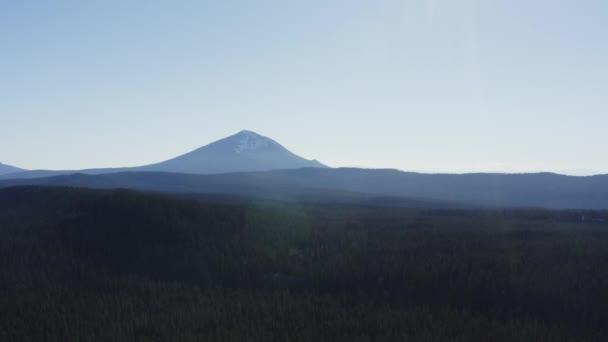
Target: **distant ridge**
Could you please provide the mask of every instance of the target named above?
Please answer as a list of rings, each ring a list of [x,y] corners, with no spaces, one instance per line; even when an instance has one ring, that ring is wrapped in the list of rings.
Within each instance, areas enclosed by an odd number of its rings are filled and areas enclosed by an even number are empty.
[[[457,205],[469,207],[499,208],[530,207],[557,209],[608,209],[608,176],[576,177],[548,173],[526,174],[424,174],[383,169],[373,170],[346,168],[303,168],[299,169],[205,175],[153,172],[127,172],[98,175],[76,174],[34,179],[17,179],[0,181],[0,188],[21,185],[42,185],[99,188],[105,189],[124,188],[172,193],[193,194],[215,194],[288,200],[310,200],[318,202],[359,203],[387,206],[412,206],[447,207]]]
[[[277,142],[269,138],[248,130],[244,130],[236,134],[209,144],[183,155],[158,163],[136,167],[54,171],[46,170],[39,170],[27,171],[18,169],[9,174],[0,173],[0,179],[38,178],[78,173],[94,175],[99,174],[133,171],[144,171],[167,172],[194,174],[213,174],[239,172],[269,171],[283,169],[293,169],[310,167],[317,168],[327,168],[327,166],[315,160],[308,160],[297,155],[288,150]]]

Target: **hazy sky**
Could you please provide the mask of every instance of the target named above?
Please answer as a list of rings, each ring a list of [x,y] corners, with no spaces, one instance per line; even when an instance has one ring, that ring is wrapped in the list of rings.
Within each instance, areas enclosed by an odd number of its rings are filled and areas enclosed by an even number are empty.
[[[608,172],[608,0],[399,0],[153,1],[33,1],[0,1],[0,162],[27,168],[59,169],[138,165],[165,160],[246,128],[273,138],[297,154],[336,166],[392,167],[407,170],[460,172],[471,171],[511,171]]]

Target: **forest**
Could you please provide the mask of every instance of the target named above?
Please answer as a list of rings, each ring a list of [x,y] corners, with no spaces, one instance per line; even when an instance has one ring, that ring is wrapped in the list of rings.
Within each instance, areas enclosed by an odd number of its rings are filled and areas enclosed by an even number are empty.
[[[218,201],[125,190],[92,190],[73,188],[25,186],[0,189],[0,341],[362,341],[608,341],[608,211],[523,209],[415,209],[358,205],[260,200]]]

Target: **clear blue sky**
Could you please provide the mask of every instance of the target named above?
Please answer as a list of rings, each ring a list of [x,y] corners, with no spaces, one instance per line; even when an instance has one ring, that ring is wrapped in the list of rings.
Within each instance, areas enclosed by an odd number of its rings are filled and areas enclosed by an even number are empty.
[[[608,173],[608,0],[449,0],[165,1],[22,1],[0,1],[0,162],[27,168],[57,169],[139,165],[167,159],[246,128],[273,138],[294,152],[336,166],[392,167],[407,170],[455,172],[478,171],[550,171]]]

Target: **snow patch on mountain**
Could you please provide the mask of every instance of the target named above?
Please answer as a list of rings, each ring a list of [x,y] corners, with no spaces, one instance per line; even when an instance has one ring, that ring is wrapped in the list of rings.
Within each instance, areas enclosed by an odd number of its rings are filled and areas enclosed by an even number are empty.
[[[238,142],[234,150],[236,153],[240,153],[257,150],[271,146],[276,144],[275,142],[267,138],[261,136],[256,133],[249,131],[242,131],[238,136],[240,140]]]

